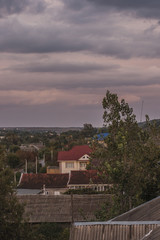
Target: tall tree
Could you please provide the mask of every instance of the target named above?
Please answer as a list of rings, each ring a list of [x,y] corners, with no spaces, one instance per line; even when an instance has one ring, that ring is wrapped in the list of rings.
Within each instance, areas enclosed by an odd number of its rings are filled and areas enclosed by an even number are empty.
[[[5,161],[5,157],[6,155],[4,151],[0,151],[0,239],[6,240],[10,239],[14,240],[23,239],[33,239],[32,236],[30,229],[30,225],[25,223],[23,216],[24,208],[18,201],[14,190],[13,176],[13,172],[7,167],[6,166]]]
[[[133,109],[129,107],[128,102],[127,104],[123,98],[120,102],[117,95],[107,91],[102,103],[104,109],[104,113],[103,117],[105,126],[108,128],[109,135],[106,139],[107,148],[101,150],[101,156],[103,156],[99,169],[102,174],[107,177],[109,182],[113,184],[113,195],[114,193],[113,205],[109,217],[119,214],[128,210],[144,201],[148,200],[156,196],[159,191],[160,170],[158,166],[159,156],[159,149],[151,136],[147,130],[142,130],[137,124],[136,117],[133,113]]]

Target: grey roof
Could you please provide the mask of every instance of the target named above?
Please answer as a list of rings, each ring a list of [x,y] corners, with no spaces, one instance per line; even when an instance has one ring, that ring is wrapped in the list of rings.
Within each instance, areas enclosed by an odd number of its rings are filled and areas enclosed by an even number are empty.
[[[75,223],[72,227],[70,236],[70,240],[93,240],[91,239],[98,240],[104,239],[113,240],[129,240],[127,239],[134,240],[160,240],[160,196],[154,199],[135,208],[109,221],[105,222],[88,222],[84,223],[80,222]]]
[[[103,224],[85,225],[87,224],[80,225],[76,225],[74,224],[71,229],[70,236],[70,240],[148,240],[146,237],[151,233],[155,231],[153,230],[160,226],[154,223],[152,224],[145,223],[147,224],[142,223],[136,224],[129,224],[129,225],[118,223],[120,224],[114,224],[108,223],[110,224],[105,223],[107,224]],[[155,239],[153,238],[149,238],[152,240],[159,240],[160,238]]]
[[[20,203],[25,203],[25,212],[26,216],[30,218],[30,223],[49,222],[62,222],[83,221],[96,221],[95,212],[99,210],[108,197],[110,200],[111,196],[109,195],[100,194],[90,195],[75,195],[20,195],[17,196]]]
[[[18,195],[35,195],[40,193],[42,191],[39,189],[16,189],[17,196]]]
[[[152,200],[145,203],[117,217],[116,217],[111,221],[160,221],[160,197],[157,197]]]

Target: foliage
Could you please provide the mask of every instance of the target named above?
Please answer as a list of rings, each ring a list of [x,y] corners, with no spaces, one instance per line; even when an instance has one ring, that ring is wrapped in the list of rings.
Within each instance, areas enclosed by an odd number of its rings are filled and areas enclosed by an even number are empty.
[[[85,123],[83,126],[83,128],[81,132],[82,136],[87,137],[92,137],[97,133],[97,129],[95,128],[93,128],[92,124]]]
[[[14,240],[21,239],[32,239],[28,230],[29,224],[27,228],[26,227],[24,223],[23,215],[24,209],[22,205],[18,203],[15,193],[13,189],[13,176],[12,171],[8,168],[2,169],[4,168],[0,168],[0,239],[6,240],[10,239]],[[1,163],[1,167],[3,165],[2,161]]]
[[[20,161],[20,158],[14,153],[9,153],[7,156],[7,161],[9,165],[11,168],[15,168],[19,165]]]
[[[39,173],[46,173],[47,172],[47,168],[46,167],[42,167],[39,169]]]
[[[67,190],[64,194],[69,194],[67,195],[74,194],[101,194],[105,193],[101,191],[101,192],[93,190],[92,188],[84,188],[82,189],[71,189]]]
[[[108,179],[109,182],[113,184],[113,200],[114,204],[109,208],[110,210],[109,216],[111,217],[124,212],[134,207],[143,202],[151,199],[159,194],[160,188],[159,182],[160,178],[160,169],[158,165],[160,157],[160,152],[159,148],[155,143],[154,138],[156,130],[153,126],[148,125],[148,129],[143,130],[139,127],[134,114],[133,113],[133,109],[129,107],[128,103],[123,99],[119,102],[117,94],[112,94],[108,90],[105,97],[103,100],[104,115],[103,116],[105,126],[108,128],[109,135],[106,139],[107,148],[103,147],[94,154],[100,158],[100,164],[99,169],[103,177]]]
[[[68,240],[69,238],[69,227],[67,226],[63,226],[63,224],[53,223],[41,223],[43,224],[39,224],[35,227],[34,231],[36,239],[47,240]]]

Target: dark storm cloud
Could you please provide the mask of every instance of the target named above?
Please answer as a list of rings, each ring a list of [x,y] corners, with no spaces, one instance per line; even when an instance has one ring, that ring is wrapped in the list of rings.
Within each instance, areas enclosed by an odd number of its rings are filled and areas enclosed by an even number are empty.
[[[23,12],[24,11],[27,9],[31,11],[31,12],[38,13],[44,10],[45,9],[45,5],[44,1],[40,0],[33,0],[35,1],[27,0],[0,0],[0,16],[1,18],[6,16],[9,15],[10,15]]]
[[[65,25],[63,26],[57,27],[53,25],[48,26],[46,22],[45,26],[38,25],[40,26],[34,26],[26,24],[25,25],[21,24],[18,20],[14,19],[9,20],[0,24],[0,52],[24,53],[38,53],[61,52],[65,52],[69,51],[72,52],[85,50],[89,50],[91,44],[81,37],[79,38],[79,33],[77,34],[75,33],[75,29],[69,28],[67,32],[65,29]],[[73,40],[73,35],[75,37]]]
[[[100,9],[102,11],[109,10],[109,8],[121,11],[134,11],[135,14],[141,16],[141,17],[152,18],[159,18],[160,10],[160,1],[158,0],[137,0],[133,1],[129,0],[77,0],[64,0],[65,4],[69,7],[77,11],[84,8],[89,4],[93,6],[95,5],[97,8],[96,9],[97,13]]]
[[[128,8],[126,9],[131,8],[135,9],[142,8],[146,8],[155,9],[159,7],[160,7],[160,3],[159,0],[151,0],[153,1],[147,0],[136,0],[132,1],[126,0],[87,0],[88,2],[98,4],[96,5],[111,6],[121,8]]]
[[[48,75],[38,74],[33,75],[32,72],[27,74],[26,76],[20,72],[19,75],[16,75],[13,80],[14,72],[7,81],[5,79],[1,79],[0,86],[0,90],[22,90],[24,89],[28,91],[35,90],[41,90],[41,89],[45,90],[54,89],[69,90],[82,89],[83,92],[87,92],[91,90],[96,91],[99,89],[126,87],[132,88],[133,87],[146,87],[152,85],[152,86],[160,84],[160,80],[158,76],[157,77],[153,76],[148,76],[148,73],[142,75],[139,73],[119,73],[118,67],[113,67],[109,70],[106,66],[106,71],[103,72],[102,76],[96,72],[92,75],[92,71],[88,72],[83,72],[87,75],[78,75],[77,72],[71,73],[69,75],[69,71],[64,77],[63,73],[65,73],[62,68],[62,75],[52,74],[52,72]]]
[[[13,18],[0,23],[0,52],[23,53],[49,53],[53,52],[58,53],[69,52],[88,51],[104,55],[115,56],[118,58],[145,57],[160,57],[160,49],[159,42],[160,34],[154,32],[156,28],[159,28],[159,23],[153,28],[146,29],[142,31],[134,32],[129,32],[121,26],[111,25],[101,26],[99,21],[97,27],[92,24],[86,24],[85,28],[82,26],[78,26],[73,24],[69,26],[69,28],[67,24],[54,25],[54,23],[36,26],[29,24],[20,23],[17,19]]]
[[[51,63],[53,64],[47,63],[49,64],[43,63],[31,63],[33,64],[25,65],[26,66],[22,65],[16,66],[9,68],[3,70],[11,70],[24,73],[22,72],[41,73],[53,73],[51,72],[60,73],[86,73],[91,71],[104,70],[111,70],[119,68],[119,66],[117,65],[105,65],[86,63],[80,64],[82,63]]]

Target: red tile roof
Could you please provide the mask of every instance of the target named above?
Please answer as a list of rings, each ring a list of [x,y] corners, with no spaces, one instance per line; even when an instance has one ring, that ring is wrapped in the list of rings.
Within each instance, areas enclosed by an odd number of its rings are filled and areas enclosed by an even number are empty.
[[[73,185],[80,184],[101,184],[103,183],[103,179],[98,175],[98,171],[96,170],[86,170],[82,171],[71,171],[71,174],[69,184]]]
[[[63,188],[67,187],[67,183],[69,178],[69,174],[68,173],[64,174],[50,174],[41,173],[37,174],[23,174],[19,185],[18,188],[29,189],[42,189],[43,187],[44,184],[46,188]]]
[[[58,152],[58,161],[64,161],[73,160],[77,160],[79,159],[86,154],[89,155],[91,154],[92,150],[88,145],[81,145],[77,146],[74,146],[71,150],[67,151],[62,151]]]

